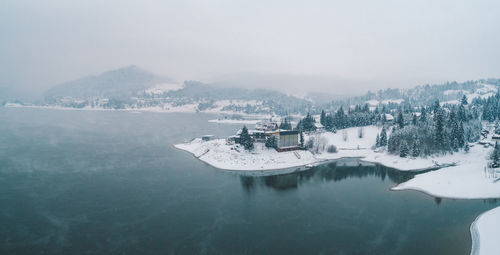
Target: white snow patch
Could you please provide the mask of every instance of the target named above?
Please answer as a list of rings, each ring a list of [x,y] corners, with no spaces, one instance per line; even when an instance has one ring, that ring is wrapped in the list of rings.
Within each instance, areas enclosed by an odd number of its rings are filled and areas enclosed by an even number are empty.
[[[380,102],[378,100],[372,99],[373,100],[369,100],[364,103],[366,103],[372,106],[376,106],[379,105]]]
[[[400,104],[405,101],[404,100],[404,99],[387,99],[389,100],[384,100],[383,99],[382,104],[387,104],[392,103]]]
[[[500,177],[500,170],[490,169],[486,167],[487,163],[487,157],[492,148],[485,148],[479,145],[472,146],[469,153],[459,152],[452,155],[449,154],[439,157],[443,161],[450,161],[457,162],[456,166],[447,167],[442,169],[417,175],[412,179],[393,188],[393,190],[403,190],[410,189],[417,190],[439,197],[471,199],[488,198],[495,198],[500,197],[500,182],[496,182]]]
[[[191,152],[194,156],[207,163],[217,168],[229,170],[263,170],[280,169],[301,166],[317,162],[318,160],[308,151],[301,151],[279,152],[273,149],[268,149],[261,143],[254,143],[255,147],[253,151],[248,151],[238,145],[227,145],[224,139],[220,139],[204,142],[198,138],[188,143],[173,145],[177,148]],[[296,154],[300,155],[297,158]]]
[[[477,255],[494,254],[498,254],[498,243],[500,235],[500,207],[497,207],[480,215],[472,224],[470,229],[472,238],[472,249],[471,254]]]
[[[183,85],[181,84],[165,83],[163,84],[159,84],[153,87],[146,90],[145,91],[146,94],[155,95],[162,94],[169,91],[182,89],[183,87]]]
[[[460,93],[465,94],[469,93],[468,92],[467,90],[447,90],[443,92],[443,95],[456,95]]]

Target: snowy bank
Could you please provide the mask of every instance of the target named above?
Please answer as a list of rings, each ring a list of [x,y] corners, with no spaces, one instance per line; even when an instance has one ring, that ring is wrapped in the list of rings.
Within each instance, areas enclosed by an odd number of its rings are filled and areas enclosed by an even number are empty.
[[[225,139],[222,139],[204,142],[200,139],[195,139],[188,143],[173,145],[177,148],[190,152],[201,160],[217,168],[228,170],[261,170],[278,169],[302,166],[312,164],[318,164],[326,162],[330,160],[336,160],[344,158],[359,158],[363,161],[374,163],[378,163],[388,167],[396,168],[403,171],[415,171],[440,168],[438,167],[457,162],[457,157],[450,156],[446,156],[422,158],[402,158],[397,155],[392,155],[385,152],[376,152],[372,148],[375,143],[376,136],[380,131],[382,127],[372,126],[365,126],[360,132],[360,128],[349,128],[340,130],[336,133],[327,132],[321,133],[317,133],[305,136],[305,140],[313,139],[315,146],[323,147],[314,154],[309,151],[278,152],[273,149],[265,148],[262,143],[255,143],[255,149],[250,152],[234,145],[226,145]],[[330,145],[335,145],[338,149],[338,153],[329,153],[324,150]],[[358,133],[363,132],[362,138]]]
[[[500,197],[500,182],[498,182],[500,175],[500,170],[486,168],[487,160],[488,155],[491,149],[485,148],[479,145],[472,146],[469,153],[460,152],[452,155],[446,155],[442,158],[453,158],[459,161],[457,165],[430,172],[417,175],[412,179],[393,188],[393,190],[404,190],[411,189],[421,191],[434,196],[439,197],[469,199],[477,199],[496,198]]]
[[[302,166],[320,161],[309,151],[301,151],[279,152],[273,149],[266,148],[262,143],[254,143],[255,148],[251,151],[244,150],[240,145],[227,145],[225,139],[220,139],[209,141],[203,141],[198,138],[188,143],[174,145],[175,147],[189,152],[199,159],[217,168],[228,170],[264,170],[281,169]]]
[[[499,250],[498,245],[500,234],[500,206],[484,213],[477,217],[473,223],[470,228],[472,239],[472,245],[471,254],[475,255],[490,254],[498,254]]]

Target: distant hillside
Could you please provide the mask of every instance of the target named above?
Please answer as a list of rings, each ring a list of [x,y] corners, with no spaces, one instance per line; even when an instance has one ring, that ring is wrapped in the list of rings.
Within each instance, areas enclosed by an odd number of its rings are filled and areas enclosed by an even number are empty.
[[[159,76],[135,66],[130,66],[125,68],[109,71],[99,75],[86,77],[59,85],[45,92],[45,105],[76,108],[135,109],[145,109],[172,112],[176,111],[185,112],[196,112],[194,111],[221,113],[272,114],[284,115],[313,113],[318,114],[321,110],[336,111],[340,106],[347,107],[367,104],[373,108],[384,106],[387,110],[429,105],[438,100],[443,104],[457,104],[464,95],[469,102],[479,99],[484,99],[496,94],[500,85],[500,79],[489,79],[461,82],[448,82],[444,84],[432,85],[424,85],[409,89],[386,89],[375,92],[369,92],[361,96],[335,98],[327,93],[319,94],[310,94],[306,99],[288,95],[277,91],[237,87],[232,87],[227,83],[224,88],[218,84],[207,84],[197,81],[189,81],[179,84],[168,78]]]
[[[79,98],[100,97],[109,97],[120,98],[129,97],[136,94],[137,92],[165,83],[173,83],[173,81],[166,77],[161,77],[135,66],[130,66],[124,68],[108,71],[98,75],[85,77],[80,79],[64,83],[56,86],[46,91],[44,95],[46,98],[53,99],[65,97]]]
[[[203,83],[196,81],[187,81],[180,85],[167,78],[158,76],[152,73],[134,66],[128,67],[106,72],[99,75],[86,77],[59,85],[45,92],[45,105],[52,106],[79,108],[135,109],[155,109],[159,111],[201,111],[235,113],[285,114],[306,112],[311,109],[312,105],[310,101],[270,90],[223,87]]]
[[[347,106],[359,104],[368,104],[372,106],[383,105],[392,105],[393,108],[400,104],[410,104],[413,106],[429,105],[438,100],[443,104],[458,104],[461,98],[465,95],[469,102],[475,99],[483,99],[496,94],[500,85],[500,79],[483,79],[463,82],[448,82],[443,84],[429,85],[422,85],[409,89],[390,89],[380,90],[376,92],[367,92],[365,95],[334,100],[327,104],[323,104],[318,108],[335,109],[341,106]]]

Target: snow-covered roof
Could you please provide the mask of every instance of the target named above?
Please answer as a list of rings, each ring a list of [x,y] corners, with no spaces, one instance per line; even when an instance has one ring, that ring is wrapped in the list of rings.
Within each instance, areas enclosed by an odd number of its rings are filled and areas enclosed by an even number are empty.
[[[391,121],[394,120],[394,116],[391,114],[387,114],[386,112],[385,117],[387,121]]]
[[[315,127],[318,128],[324,128],[324,126],[320,123],[316,123],[318,122],[314,123]]]

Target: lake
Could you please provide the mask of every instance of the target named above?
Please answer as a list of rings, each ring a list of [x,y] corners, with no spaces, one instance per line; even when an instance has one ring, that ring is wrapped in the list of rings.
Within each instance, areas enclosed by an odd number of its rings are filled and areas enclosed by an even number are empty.
[[[0,254],[469,254],[471,245],[469,228],[475,217],[498,204],[496,200],[456,200],[435,198],[415,191],[389,191],[396,184],[412,178],[412,174],[373,164],[361,164],[356,160],[341,160],[296,173],[281,174],[278,170],[267,176],[239,172],[218,170],[196,159],[189,153],[175,149],[172,145],[206,134],[222,137],[234,134],[241,125],[208,123],[215,116],[204,114],[138,113],[111,111],[67,111],[20,108],[0,108]]]

